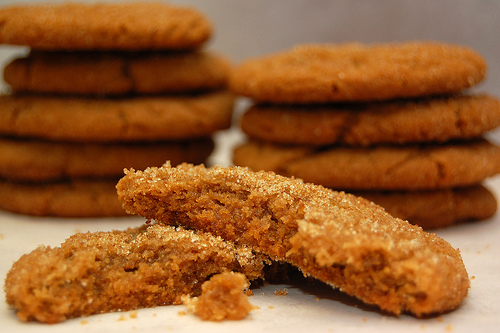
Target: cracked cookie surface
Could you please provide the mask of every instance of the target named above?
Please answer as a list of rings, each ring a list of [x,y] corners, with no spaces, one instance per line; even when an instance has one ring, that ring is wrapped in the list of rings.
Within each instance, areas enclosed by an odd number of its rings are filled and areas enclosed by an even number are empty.
[[[211,138],[205,138],[183,142],[153,142],[123,143],[77,143],[35,140],[7,138],[0,137],[0,178],[19,181],[46,181],[70,178],[105,177],[119,177],[123,175],[123,169],[131,167],[141,169],[151,166],[161,166],[166,160],[170,160],[175,165],[185,162],[196,163],[203,163],[213,150],[215,144]]]
[[[200,51],[192,52],[135,52],[131,53],[115,52],[50,52],[32,51],[28,56],[14,60],[4,68],[4,79],[15,92],[26,92],[110,96],[119,96],[134,93],[140,94],[175,93],[185,93],[225,88],[230,70],[230,63],[221,56],[213,53]]]
[[[191,49],[201,47],[212,35],[212,25],[204,15],[194,8],[168,5],[158,2],[130,2],[128,3],[102,3],[88,4],[80,3],[11,5],[0,9],[0,43],[18,45],[25,45],[35,49],[55,50],[59,49],[72,50],[107,50],[112,49],[129,50],[152,49]]]
[[[252,105],[242,116],[240,125],[242,130],[252,139],[285,144],[328,145],[340,143],[353,146],[367,146],[386,143],[397,144],[412,142],[442,142],[457,139],[465,139],[474,138],[500,125],[500,102],[495,97],[486,95],[470,95],[468,96],[455,96],[414,100],[372,103],[340,104],[306,106]]]
[[[271,172],[254,172],[242,167],[206,167],[183,164],[173,168],[168,163],[160,168],[149,168],[143,171],[128,170],[117,186],[119,198],[127,212],[165,223],[208,232],[241,245],[245,245],[276,260],[283,260],[297,267],[305,274],[337,287],[369,304],[375,304],[383,310],[396,314],[408,312],[418,316],[449,311],[459,306],[467,294],[469,280],[459,253],[447,242],[433,234],[426,233],[421,228],[391,216],[380,207],[362,198],[341,192],[336,192],[317,185],[305,183],[300,180],[283,177]]]
[[[91,142],[181,140],[210,136],[216,131],[228,128],[231,124],[234,96],[226,91],[217,91],[203,94],[180,96],[124,98],[120,99],[110,99],[63,97],[54,97],[6,95],[0,96],[0,134],[68,141]]]
[[[397,146],[393,145],[364,148],[333,146],[316,148],[312,146],[286,146],[254,141],[243,143],[234,150],[234,164],[241,166],[247,166],[256,171],[261,170],[273,171],[286,176],[294,176],[309,182],[340,190],[407,190],[434,189],[473,185],[500,172],[500,148],[484,139],[462,142],[449,142],[442,144],[408,145]]]
[[[323,44],[299,45],[289,50],[244,61],[234,69],[230,82],[230,87],[233,92],[261,102],[291,104],[320,103],[339,101],[359,101],[382,100],[459,92],[480,82],[485,78],[486,66],[485,60],[477,53],[469,48],[456,45],[433,42],[416,42],[373,44],[348,43],[335,45]]]

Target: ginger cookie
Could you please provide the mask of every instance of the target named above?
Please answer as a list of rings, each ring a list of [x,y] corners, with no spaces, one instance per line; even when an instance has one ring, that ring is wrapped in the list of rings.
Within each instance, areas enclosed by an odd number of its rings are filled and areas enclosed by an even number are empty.
[[[190,163],[204,163],[213,150],[215,144],[211,138],[207,138],[183,142],[117,143],[100,144],[96,143],[76,143],[0,138],[0,158],[2,162],[0,166],[0,178],[19,181],[40,181],[55,180],[63,178],[92,177],[120,177],[123,173],[123,169],[132,167],[142,169],[151,166],[160,166],[169,159],[174,166],[183,162],[193,161]]]
[[[78,3],[13,5],[0,9],[0,44],[25,45],[34,49],[53,50],[98,50],[189,49],[200,48],[212,35],[212,26],[205,16],[193,8],[169,5],[158,2],[130,2],[128,3],[102,3],[88,4]]]
[[[160,168],[149,168],[143,171],[128,170],[117,186],[119,198],[127,212],[163,223],[210,233],[267,255],[274,260],[283,260],[299,268],[304,274],[322,281],[383,310],[397,315],[404,312],[420,316],[447,312],[459,306],[467,294],[469,278],[459,252],[447,242],[434,234],[424,232],[421,228],[392,216],[379,206],[365,199],[269,172],[254,172],[242,167],[206,167],[183,164],[173,167],[167,163]]]
[[[165,94],[195,92],[222,88],[226,86],[230,70],[230,62],[221,56],[207,51],[179,52],[136,52],[132,53],[116,52],[49,52],[33,51],[27,57],[15,59],[4,68],[4,79],[11,87],[13,91],[22,92],[88,95],[122,95],[134,93],[139,94]]]
[[[237,94],[249,97],[260,102],[296,104],[347,101],[362,101],[383,100],[441,94],[455,93],[479,83],[485,78],[486,64],[482,56],[467,47],[443,43],[414,41],[402,43],[372,44],[368,45],[353,43],[335,45],[323,44],[300,45],[290,50],[244,61],[234,69],[230,82],[230,89]]]
[[[242,116],[240,124],[243,132],[253,139],[284,144],[299,144],[320,146],[340,143],[353,146],[368,146],[387,143],[401,144],[412,142],[442,142],[457,139],[466,139],[478,137],[485,132],[500,126],[500,103],[497,98],[487,95],[461,95],[433,98],[425,98],[413,100],[403,100],[384,102],[340,104],[332,104],[321,106],[252,105]]]
[[[389,213],[394,216],[420,226],[425,229],[441,228],[461,222],[469,221],[484,220],[493,216],[497,210],[497,202],[495,197],[486,187],[479,185],[474,185],[469,187],[444,189],[440,190],[424,191],[402,191],[382,192],[372,191],[356,192],[355,194],[370,200],[383,207]]]
[[[7,211],[19,214],[46,217],[44,216],[76,218],[91,217],[127,216],[120,203],[117,197],[115,187],[117,180],[113,179],[99,179],[74,180],[64,180],[52,182],[28,183],[30,182],[11,182],[0,179],[0,208]]]
[[[177,140],[185,140],[209,136],[217,131],[228,128],[231,124],[234,96],[226,91],[217,91],[203,94],[179,96],[158,96],[112,99],[40,96],[28,96],[8,95],[0,96],[0,134],[7,135],[67,141],[90,142],[107,142]]]
[[[332,147],[290,146],[274,145],[269,143],[255,142],[245,143],[235,148],[233,159],[235,165],[247,166],[256,171],[263,170],[276,172],[286,176],[292,176],[300,178],[307,182],[318,184],[338,190],[407,190],[440,189],[465,186],[476,184],[487,178],[500,173],[500,148],[484,139],[438,144],[378,146],[368,148],[331,146]]]
[[[131,310],[173,304],[182,304],[182,295],[199,296],[202,292],[202,284],[217,274],[232,271],[244,274],[250,281],[263,278],[263,256],[252,252],[249,248],[235,245],[220,238],[206,233],[195,232],[158,224],[151,224],[120,231],[78,233],[70,237],[57,247],[41,246],[17,260],[7,274],[5,288],[7,302],[15,311],[21,321],[37,321],[45,323],[57,323],[72,318],[102,313]]]

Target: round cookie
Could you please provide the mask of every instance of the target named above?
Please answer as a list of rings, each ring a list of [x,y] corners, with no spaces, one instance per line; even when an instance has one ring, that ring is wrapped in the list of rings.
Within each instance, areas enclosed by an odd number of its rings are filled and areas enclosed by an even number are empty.
[[[269,142],[289,144],[324,145],[339,143],[356,146],[367,146],[384,143],[432,142],[442,142],[454,139],[466,139],[480,136],[484,132],[500,126],[500,102],[495,97],[486,95],[468,96],[455,96],[372,103],[336,104],[316,106],[252,105],[242,116],[240,124],[242,129],[250,138]]]
[[[245,61],[235,68],[230,80],[230,87],[235,93],[249,97],[259,102],[282,103],[318,103],[340,101],[361,101],[382,100],[458,92],[474,85],[484,79],[486,71],[486,61],[473,50],[462,46],[432,42],[415,42],[364,45],[357,43],[351,43],[335,45],[322,44],[300,45],[290,50]]]
[[[479,140],[441,144],[394,146],[378,146],[370,148],[338,147],[327,147],[315,148],[311,146],[280,146],[267,143],[249,142],[235,148],[233,159],[235,165],[247,166],[254,170],[274,171],[286,176],[292,176],[337,190],[412,190],[439,189],[466,186],[479,183],[486,178],[500,173],[500,148],[483,139]]]
[[[175,165],[189,161],[203,164],[214,148],[213,139],[207,138],[183,142],[132,143],[128,144],[120,143],[110,144],[70,143],[0,138],[0,178],[19,181],[45,181],[66,178],[93,177],[118,177],[123,175],[123,169],[131,167],[141,169],[151,166],[160,166],[168,160]]]
[[[222,88],[226,86],[230,70],[230,64],[225,58],[213,53],[200,51],[188,52],[139,52],[135,53],[113,52],[49,52],[33,51],[27,57],[15,59],[4,68],[4,79],[11,87],[14,92],[34,92],[88,95],[123,95],[133,93],[146,94],[169,93],[182,93]]]
[[[127,215],[118,199],[115,187],[117,181],[113,179],[109,180],[83,180],[66,181],[50,183],[17,183],[0,180],[0,208],[14,213],[36,216],[71,217],[92,217],[125,216]]]
[[[130,2],[126,3],[101,3],[89,4],[77,3],[14,5],[0,9],[0,21],[2,25],[0,32],[0,44],[25,45],[34,49],[55,50],[107,50],[174,49],[189,49],[198,48],[211,37],[212,26],[205,16],[193,8],[168,5],[158,2]]]
[[[0,134],[68,141],[89,142],[183,140],[209,136],[219,130],[228,128],[231,124],[234,96],[225,90],[205,94],[167,97],[158,96],[117,99],[102,99],[5,95],[0,97]]]
[[[428,191],[401,191],[385,192],[367,191],[355,193],[383,207],[392,215],[420,226],[425,229],[440,228],[452,225],[461,222],[468,221],[483,220],[491,217],[497,212],[497,202],[495,196],[487,189],[483,186],[479,185],[474,185],[469,187],[447,189]]]

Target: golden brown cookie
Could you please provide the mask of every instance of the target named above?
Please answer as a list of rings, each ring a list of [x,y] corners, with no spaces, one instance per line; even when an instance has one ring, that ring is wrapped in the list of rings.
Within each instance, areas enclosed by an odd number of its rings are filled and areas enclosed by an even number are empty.
[[[143,171],[129,170],[117,185],[119,198],[127,212],[140,215],[160,223],[176,225],[217,235],[228,241],[247,246],[276,260],[284,260],[296,266],[305,274],[337,287],[369,304],[375,304],[383,310],[396,314],[407,312],[417,316],[447,312],[459,306],[467,294],[469,279],[459,253],[447,242],[434,234],[424,232],[421,228],[391,216],[380,207],[362,198],[341,192],[336,192],[318,185],[304,183],[300,180],[283,177],[270,172],[253,172],[243,167],[208,167],[183,164],[175,167],[166,164],[160,168],[149,168]]]
[[[127,216],[120,203],[117,197],[115,188],[117,180],[113,179],[96,179],[74,180],[59,181],[42,183],[21,183],[6,181],[0,179],[0,209],[19,214],[35,216],[68,217],[74,218],[91,217]]]
[[[119,99],[106,99],[4,95],[0,97],[0,134],[57,140],[89,142],[182,140],[208,136],[219,130],[230,127],[233,110],[234,96],[224,90],[216,92],[194,95],[162,97],[142,97]]]
[[[107,50],[111,49],[128,50],[151,49],[190,49],[199,47],[210,38],[212,31],[212,26],[205,16],[193,8],[169,5],[159,2],[128,2],[123,3],[97,3],[29,4],[8,6],[0,9],[0,44],[26,45],[34,49],[55,50]]]
[[[500,147],[480,138],[479,140],[439,144],[390,146],[377,146],[369,148],[341,147],[283,146],[266,143],[252,142],[245,143],[235,148],[233,159],[235,165],[247,166],[256,171],[263,170],[276,172],[286,176],[292,176],[300,178],[307,182],[318,184],[338,190],[412,190],[439,189],[477,184],[486,178],[500,173]]]
[[[241,272],[251,280],[262,278],[263,256],[253,254],[249,248],[237,246],[212,235],[156,224],[121,231],[78,233],[69,238],[59,246],[54,248],[42,246],[23,256],[15,263],[7,274],[5,285],[7,303],[15,309],[19,318],[24,321],[35,320],[46,323],[57,323],[71,318],[115,311],[122,311],[173,304],[180,304],[183,295],[199,296],[202,284],[212,276],[229,271]]]
[[[236,67],[230,80],[230,87],[236,93],[262,102],[281,103],[317,103],[321,102],[382,100],[459,92],[480,82],[485,77],[486,67],[485,60],[474,51],[466,47],[442,43],[413,41],[415,42],[362,45],[358,43],[351,43],[335,45],[322,44],[300,45],[290,50],[244,61]]]
[[[252,105],[242,116],[240,125],[242,130],[251,138],[264,141],[287,144],[326,145],[340,143],[356,146],[367,146],[384,143],[432,142],[442,142],[455,139],[467,139],[477,137],[488,131],[500,126],[500,103],[497,98],[487,95],[472,95],[468,96],[453,96],[412,100],[369,103],[335,104],[315,106]]]
[[[0,178],[21,181],[40,181],[55,180],[63,178],[90,177],[120,177],[123,173],[123,169],[132,167],[141,169],[151,166],[160,166],[169,159],[174,166],[183,162],[204,163],[214,148],[214,143],[211,138],[207,138],[182,142],[125,143],[96,144],[92,143],[68,143],[60,142],[0,138]]]
[[[409,221],[410,223],[418,225],[425,229],[440,228],[452,225],[460,222],[467,221],[483,220],[491,217],[497,212],[497,202],[495,197],[486,187],[479,185],[474,185],[469,187],[426,191],[404,191],[382,192],[372,191],[356,192],[355,194],[370,200],[383,207],[393,216]]]
[[[146,94],[169,93],[182,93],[223,88],[226,84],[230,70],[230,63],[222,56],[209,52],[199,51],[195,52],[139,52],[135,53],[101,52],[31,52],[27,57],[15,59],[4,68],[4,79],[15,92],[35,92],[88,95],[123,95],[133,93]]]

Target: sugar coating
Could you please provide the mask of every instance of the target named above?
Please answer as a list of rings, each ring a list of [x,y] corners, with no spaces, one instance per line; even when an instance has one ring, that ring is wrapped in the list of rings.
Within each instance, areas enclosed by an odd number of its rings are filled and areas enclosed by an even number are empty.
[[[359,43],[333,44],[314,44],[298,45],[290,50],[246,60],[236,67],[230,79],[230,87],[233,92],[252,98],[260,102],[283,103],[319,103],[337,101],[354,101],[385,100],[403,97],[412,97],[457,92],[476,84],[484,79],[486,71],[486,62],[478,53],[466,47],[435,42],[413,42],[363,45]]]
[[[16,309],[18,317],[24,321],[35,320],[47,323],[56,323],[70,318],[114,311],[121,311],[172,304],[181,304],[183,295],[199,296],[203,282],[215,274],[231,271],[242,272],[250,281],[262,277],[263,257],[254,255],[249,248],[238,246],[207,234],[188,231],[163,225],[153,224],[123,231],[79,233],[67,239],[61,246],[53,248],[42,246],[23,256],[16,262],[8,273],[5,283],[7,303]]]
[[[375,304],[383,310],[396,314],[407,312],[418,316],[449,311],[459,306],[467,294],[469,280],[459,252],[444,240],[404,221],[391,216],[380,207],[362,198],[341,192],[337,192],[296,179],[283,177],[271,172],[253,172],[243,167],[208,167],[185,164],[174,167],[167,163],[160,168],[149,168],[143,171],[128,170],[117,186],[119,198],[127,212],[165,223],[208,232],[241,245],[245,245],[278,261],[286,261],[297,267],[305,274],[337,287],[369,304]]]
[[[157,49],[190,49],[199,47],[211,37],[212,26],[205,16],[193,8],[167,5],[159,2],[130,2],[117,4],[109,3],[84,4],[80,3],[14,5],[2,8],[0,12],[0,43],[29,46],[34,49],[55,50],[107,50],[111,49],[126,50]]]
[[[215,321],[230,320],[240,320],[245,318],[249,313],[253,307],[244,291],[250,286],[244,274],[232,272],[226,272],[214,276],[209,280],[204,282],[202,286],[202,292],[200,296],[191,298],[187,297],[182,300],[191,312],[198,316],[203,320]]]

